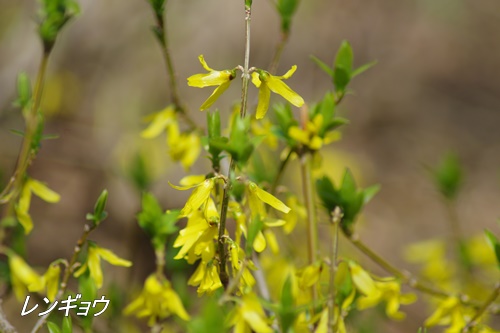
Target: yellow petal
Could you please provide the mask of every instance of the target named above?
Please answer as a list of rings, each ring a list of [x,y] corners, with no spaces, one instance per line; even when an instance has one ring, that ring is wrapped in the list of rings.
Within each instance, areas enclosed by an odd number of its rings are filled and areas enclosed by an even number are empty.
[[[180,185],[190,188],[194,186],[196,186],[203,182],[205,179],[206,178],[205,175],[189,175],[184,177],[179,181]]]
[[[223,93],[227,90],[231,83],[232,82],[228,80],[220,84],[213,92],[205,102],[201,105],[200,110],[201,111],[208,109]]]
[[[17,207],[15,209],[17,219],[22,226],[26,235],[30,233],[33,228],[33,222],[31,218],[31,217],[27,211],[23,211]]]
[[[265,250],[266,246],[267,245],[266,240],[262,232],[260,230],[256,237],[253,244],[253,247],[256,252],[259,253]]]
[[[278,254],[279,252],[279,246],[275,235],[272,231],[267,229],[268,230],[264,230],[264,235],[266,239],[267,244],[268,243],[271,250],[274,254]]]
[[[196,161],[201,151],[201,138],[195,133],[193,132],[188,134],[188,135],[184,142],[185,146],[182,156],[180,161],[185,170],[188,170]]]
[[[89,246],[88,252],[87,263],[90,272],[90,276],[94,282],[97,288],[99,289],[102,287],[103,283],[103,277],[102,270],[100,264],[100,258],[97,252],[97,249],[93,246]]]
[[[205,60],[203,55],[202,54],[198,56],[198,60],[199,60],[203,68],[208,71],[214,71],[213,69],[208,66]]]
[[[42,199],[47,202],[54,203],[58,202],[60,199],[60,195],[55,192],[47,187],[46,185],[38,181],[33,179],[29,179],[28,182],[30,188],[33,193]]]
[[[270,95],[270,90],[266,83],[262,83],[260,86],[259,90],[258,99],[258,103],[256,111],[256,119],[262,119],[265,115],[266,114],[269,107]]]
[[[59,265],[57,264],[51,264],[48,269],[44,276],[46,283],[47,292],[47,296],[49,300],[54,301],[56,296],[59,289],[59,282],[61,269]]]
[[[164,110],[155,114],[151,122],[146,129],[141,132],[141,137],[148,139],[154,138],[161,134],[172,121],[175,121],[175,110],[170,106]]]
[[[121,258],[119,257],[111,251],[107,249],[101,248],[99,247],[97,250],[100,257],[111,264],[115,266],[119,266],[128,267],[132,266],[132,262]]]
[[[381,293],[376,287],[374,282],[370,275],[360,266],[350,260],[349,265],[352,279],[358,290],[362,293],[367,296],[377,294]]]
[[[201,205],[207,201],[214,186],[214,178],[209,178],[211,179],[207,179],[197,187],[195,189],[192,193],[181,212],[180,215],[182,217],[188,216],[192,212],[198,209]]]
[[[276,209],[286,214],[290,211],[290,210],[291,209],[278,199],[269,193],[259,188],[255,183],[251,182],[250,181],[248,186],[250,191],[256,195],[262,202],[266,203]]]
[[[289,70],[282,76],[278,78],[284,79],[287,79],[293,75],[297,68],[297,66],[295,65],[293,65],[290,70]]]
[[[38,285],[42,277],[33,270],[20,256],[13,254],[9,255],[9,264],[10,270],[12,275],[16,276],[19,280],[21,282],[27,287],[31,285]]]
[[[233,72],[228,70],[221,71],[212,71],[208,73],[198,74],[193,75],[188,78],[188,84],[189,86],[201,88],[211,86],[219,86],[225,83],[229,83],[233,78]]]
[[[291,126],[288,131],[288,135],[293,139],[299,142],[304,144],[308,144],[309,142],[309,133],[301,129],[297,126]]]
[[[322,311],[320,320],[316,330],[315,329],[315,333],[327,333],[328,331],[328,308],[326,308]]]
[[[260,75],[256,72],[252,72],[251,77],[252,83],[258,88],[260,88],[261,82],[259,76]]]
[[[277,78],[270,75],[267,82],[267,85],[271,91],[275,93],[280,95],[292,104],[298,107],[302,106],[304,103],[304,101],[300,95],[299,95],[284,83],[284,82]]]
[[[167,301],[168,301],[168,305],[169,307],[172,311],[174,313],[182,319],[186,321],[190,319],[189,315],[186,311],[179,296],[178,295],[174,290],[170,289],[169,289],[165,292],[164,296]]]

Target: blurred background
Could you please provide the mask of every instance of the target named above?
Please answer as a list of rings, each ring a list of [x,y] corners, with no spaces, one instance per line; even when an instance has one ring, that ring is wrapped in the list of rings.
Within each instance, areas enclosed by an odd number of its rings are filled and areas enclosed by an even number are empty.
[[[486,227],[500,235],[500,228],[496,222],[500,215],[500,15],[500,2],[493,0],[392,0],[366,1],[315,0],[301,2],[278,71],[280,75],[296,63],[299,69],[287,83],[310,103],[319,100],[332,85],[329,79],[309,58],[312,54],[330,65],[342,40],[347,39],[353,47],[356,67],[375,59],[379,64],[351,82],[352,95],[347,96],[338,111],[352,122],[343,129],[343,141],[331,146],[324,158],[323,171],[338,176],[345,166],[352,168],[362,185],[381,184],[382,190],[368,206],[362,221],[361,235],[372,247],[397,264],[412,269],[402,258],[400,250],[412,241],[449,237],[446,210],[425,166],[435,166],[446,152],[453,151],[458,155],[466,173],[464,187],[457,200],[457,212],[462,229],[466,235],[479,234]],[[50,205],[35,198],[31,211],[36,226],[28,241],[29,262],[33,265],[45,266],[57,257],[69,257],[81,232],[85,217],[103,188],[109,189],[109,217],[93,236],[101,245],[134,262],[133,278],[117,270],[107,280],[143,279],[154,267],[153,256],[146,237],[139,240],[135,217],[140,208],[140,195],[133,187],[127,171],[137,151],[147,155],[155,180],[152,190],[161,198],[164,207],[180,207],[188,194],[175,192],[167,184],[168,180],[175,184],[184,174],[182,166],[169,163],[164,140],[146,141],[138,136],[145,127],[144,116],[162,109],[169,104],[169,87],[161,52],[151,31],[153,16],[145,0],[80,0],[81,14],[64,29],[57,42],[50,62],[42,107],[47,116],[46,133],[59,135],[58,139],[45,141],[35,162],[29,171],[33,178],[46,182],[63,197],[58,204]],[[205,115],[197,109],[211,92],[188,87],[184,78],[203,71],[196,56],[202,54],[213,69],[231,68],[243,62],[243,13],[241,1],[225,0],[169,0],[167,19],[173,59],[179,83],[181,97],[198,123],[204,125]],[[14,168],[21,141],[10,129],[24,129],[20,111],[13,106],[17,74],[24,71],[34,80],[42,51],[36,32],[37,0],[0,0],[0,180],[5,183]],[[279,19],[271,1],[255,0],[252,16],[252,44],[250,66],[267,68],[279,38]],[[405,323],[390,323],[384,332],[415,331],[429,313],[412,307]],[[224,116],[239,97],[239,88],[234,84],[217,103]],[[190,173],[203,174],[209,165],[203,157]],[[284,181],[293,182],[298,169],[291,165]],[[19,314],[21,306],[12,302],[8,312]],[[131,238],[137,244],[132,250],[129,245]]]

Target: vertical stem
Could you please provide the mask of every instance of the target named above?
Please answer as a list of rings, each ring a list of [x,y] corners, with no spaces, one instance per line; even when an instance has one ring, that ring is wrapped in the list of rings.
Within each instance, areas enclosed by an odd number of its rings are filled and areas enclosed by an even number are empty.
[[[35,85],[32,103],[29,112],[25,117],[26,125],[26,129],[17,162],[15,171],[11,180],[0,196],[0,200],[5,196],[9,196],[8,205],[5,211],[5,216],[12,216],[14,213],[14,206],[17,201],[18,196],[22,188],[25,179],[25,175],[28,167],[31,163],[34,157],[34,152],[32,148],[32,142],[36,131],[39,125],[38,112],[40,105],[43,90],[44,82],[50,51],[48,50],[44,52],[39,68]],[[2,226],[0,229],[0,243],[2,243],[5,235],[5,231]]]
[[[250,47],[250,36],[251,14],[251,6],[245,3],[245,46],[244,63],[242,79],[242,94],[241,101],[242,99],[240,114],[242,118],[245,117],[247,109],[248,90],[248,86],[250,78],[249,69]]]
[[[303,154],[300,159],[301,165],[301,172],[303,188],[303,192],[307,213],[307,219],[308,257],[308,264],[312,265],[316,260],[318,238],[316,220],[316,214],[314,204],[313,189],[310,161],[307,154]],[[317,289],[315,285],[312,288],[313,301],[317,301]]]
[[[341,212],[339,207],[336,207],[332,214],[331,220],[332,226],[332,240],[330,246],[330,273],[329,290],[329,294],[330,298],[328,302],[329,312],[329,320],[328,329],[330,333],[334,333],[334,326],[335,318],[334,314],[335,306],[336,291],[335,286],[335,278],[337,270],[338,252],[338,240],[339,226],[341,219]],[[339,313],[340,316],[340,310]]]
[[[164,277],[165,261],[165,248],[163,245],[161,248],[157,249],[155,249],[156,263],[156,273],[159,279],[162,279],[160,278]]]
[[[232,185],[231,176],[235,169],[235,164],[233,159],[231,159],[227,179],[227,183],[225,184],[221,206],[220,221],[219,225],[218,242],[219,268],[219,273],[221,281],[225,289],[228,287],[229,277],[226,268],[226,251],[224,237],[226,227],[227,213],[229,201],[229,193]],[[251,2],[246,1],[245,6],[245,44],[244,65],[242,79],[242,89],[240,117],[244,118],[246,114],[248,94],[248,84],[250,79],[249,70],[250,42]]]

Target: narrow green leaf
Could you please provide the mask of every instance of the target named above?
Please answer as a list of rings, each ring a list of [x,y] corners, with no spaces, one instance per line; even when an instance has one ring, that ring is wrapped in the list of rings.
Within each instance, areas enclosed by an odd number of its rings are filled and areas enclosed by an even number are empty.
[[[380,190],[380,185],[376,184],[377,185],[373,185],[365,189],[364,188],[363,194],[364,200],[364,204],[366,204],[371,201],[371,200]]]
[[[364,72],[376,65],[378,63],[377,60],[374,60],[355,69],[351,72],[351,79]]]
[[[71,316],[65,316],[62,321],[62,333],[72,333],[73,331]]]
[[[337,92],[344,92],[351,79],[349,70],[346,69],[342,67],[335,67],[333,77],[333,83]]]
[[[49,331],[49,333],[61,333],[61,331],[59,327],[55,323],[48,321],[47,323],[47,327]]]
[[[323,62],[318,58],[313,55],[310,55],[310,58],[325,72],[333,79],[334,72],[333,69]]]

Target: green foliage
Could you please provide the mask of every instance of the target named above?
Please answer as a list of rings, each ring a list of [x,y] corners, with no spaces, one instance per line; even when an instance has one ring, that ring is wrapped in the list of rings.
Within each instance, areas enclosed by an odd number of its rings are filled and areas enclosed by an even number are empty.
[[[149,173],[147,166],[146,161],[144,157],[141,153],[137,153],[134,157],[131,163],[129,170],[129,175],[135,186],[141,192],[146,190],[152,184],[152,179]]]
[[[292,19],[297,9],[300,0],[277,0],[276,5],[277,10],[280,15],[281,21],[281,31],[286,34],[290,33],[290,28]]]
[[[23,72],[18,75],[17,84],[17,89],[18,97],[14,104],[15,106],[19,107],[24,110],[29,108],[32,96],[32,92],[30,79],[26,73]]]
[[[457,156],[451,153],[447,153],[441,160],[437,167],[431,170],[432,177],[436,186],[441,194],[448,200],[454,200],[457,196],[463,182],[463,171]]]
[[[348,234],[352,234],[352,227],[358,214],[359,214],[364,204],[368,203],[379,190],[379,186],[375,185],[365,189],[358,189],[351,173],[347,168],[344,174],[343,181],[339,188],[336,188],[330,179],[326,176],[317,180],[316,185],[318,195],[329,216],[338,206],[341,210],[343,215],[341,222],[342,229]]]
[[[45,53],[49,52],[53,45],[59,32],[69,20],[79,13],[79,7],[76,1],[72,0],[42,0],[42,7],[39,16],[39,33],[44,45]]]
[[[363,65],[358,68],[354,69],[353,64],[354,57],[352,48],[348,42],[344,40],[341,44],[337,53],[332,67],[330,67],[322,61],[314,56],[311,56],[312,60],[324,71],[331,77],[336,92],[340,94],[344,94],[348,85],[352,79],[375,65],[376,61],[371,62]]]
[[[206,333],[219,332],[223,333],[229,331],[223,327],[225,326],[220,324],[226,320],[226,315],[225,311],[227,311],[224,306],[220,306],[217,302],[216,297],[210,297],[204,303],[202,309],[202,313],[197,317],[193,320],[188,323],[188,333]]]
[[[168,236],[176,232],[178,229],[175,225],[179,215],[180,210],[167,211],[164,213],[157,200],[153,194],[149,193],[144,193],[142,199],[142,210],[137,216],[139,225],[151,238],[152,244],[155,249],[160,249],[164,248]]]
[[[220,162],[222,158],[221,154],[223,149],[218,148],[221,146],[217,146],[217,142],[223,143],[223,145],[227,143],[227,138],[223,138],[221,135],[221,129],[220,114],[217,109],[214,113],[207,112],[208,142],[208,146],[206,149],[210,155],[209,157],[212,162],[212,166],[217,171],[220,167]]]
[[[108,212],[104,211],[107,201],[108,196],[108,192],[106,189],[102,191],[95,204],[93,213],[88,213],[86,217],[88,221],[92,221],[92,222],[95,228],[97,226],[107,217],[107,213]]]
[[[297,311],[295,308],[295,300],[292,289],[293,287],[291,277],[287,276],[281,292],[281,296],[279,305],[277,311],[277,315],[279,319],[281,328],[284,333],[290,332],[293,328],[293,325],[296,319]]]
[[[49,333],[62,333],[61,330],[58,325],[53,322],[49,322],[51,321],[47,322],[47,327],[49,331]]]

